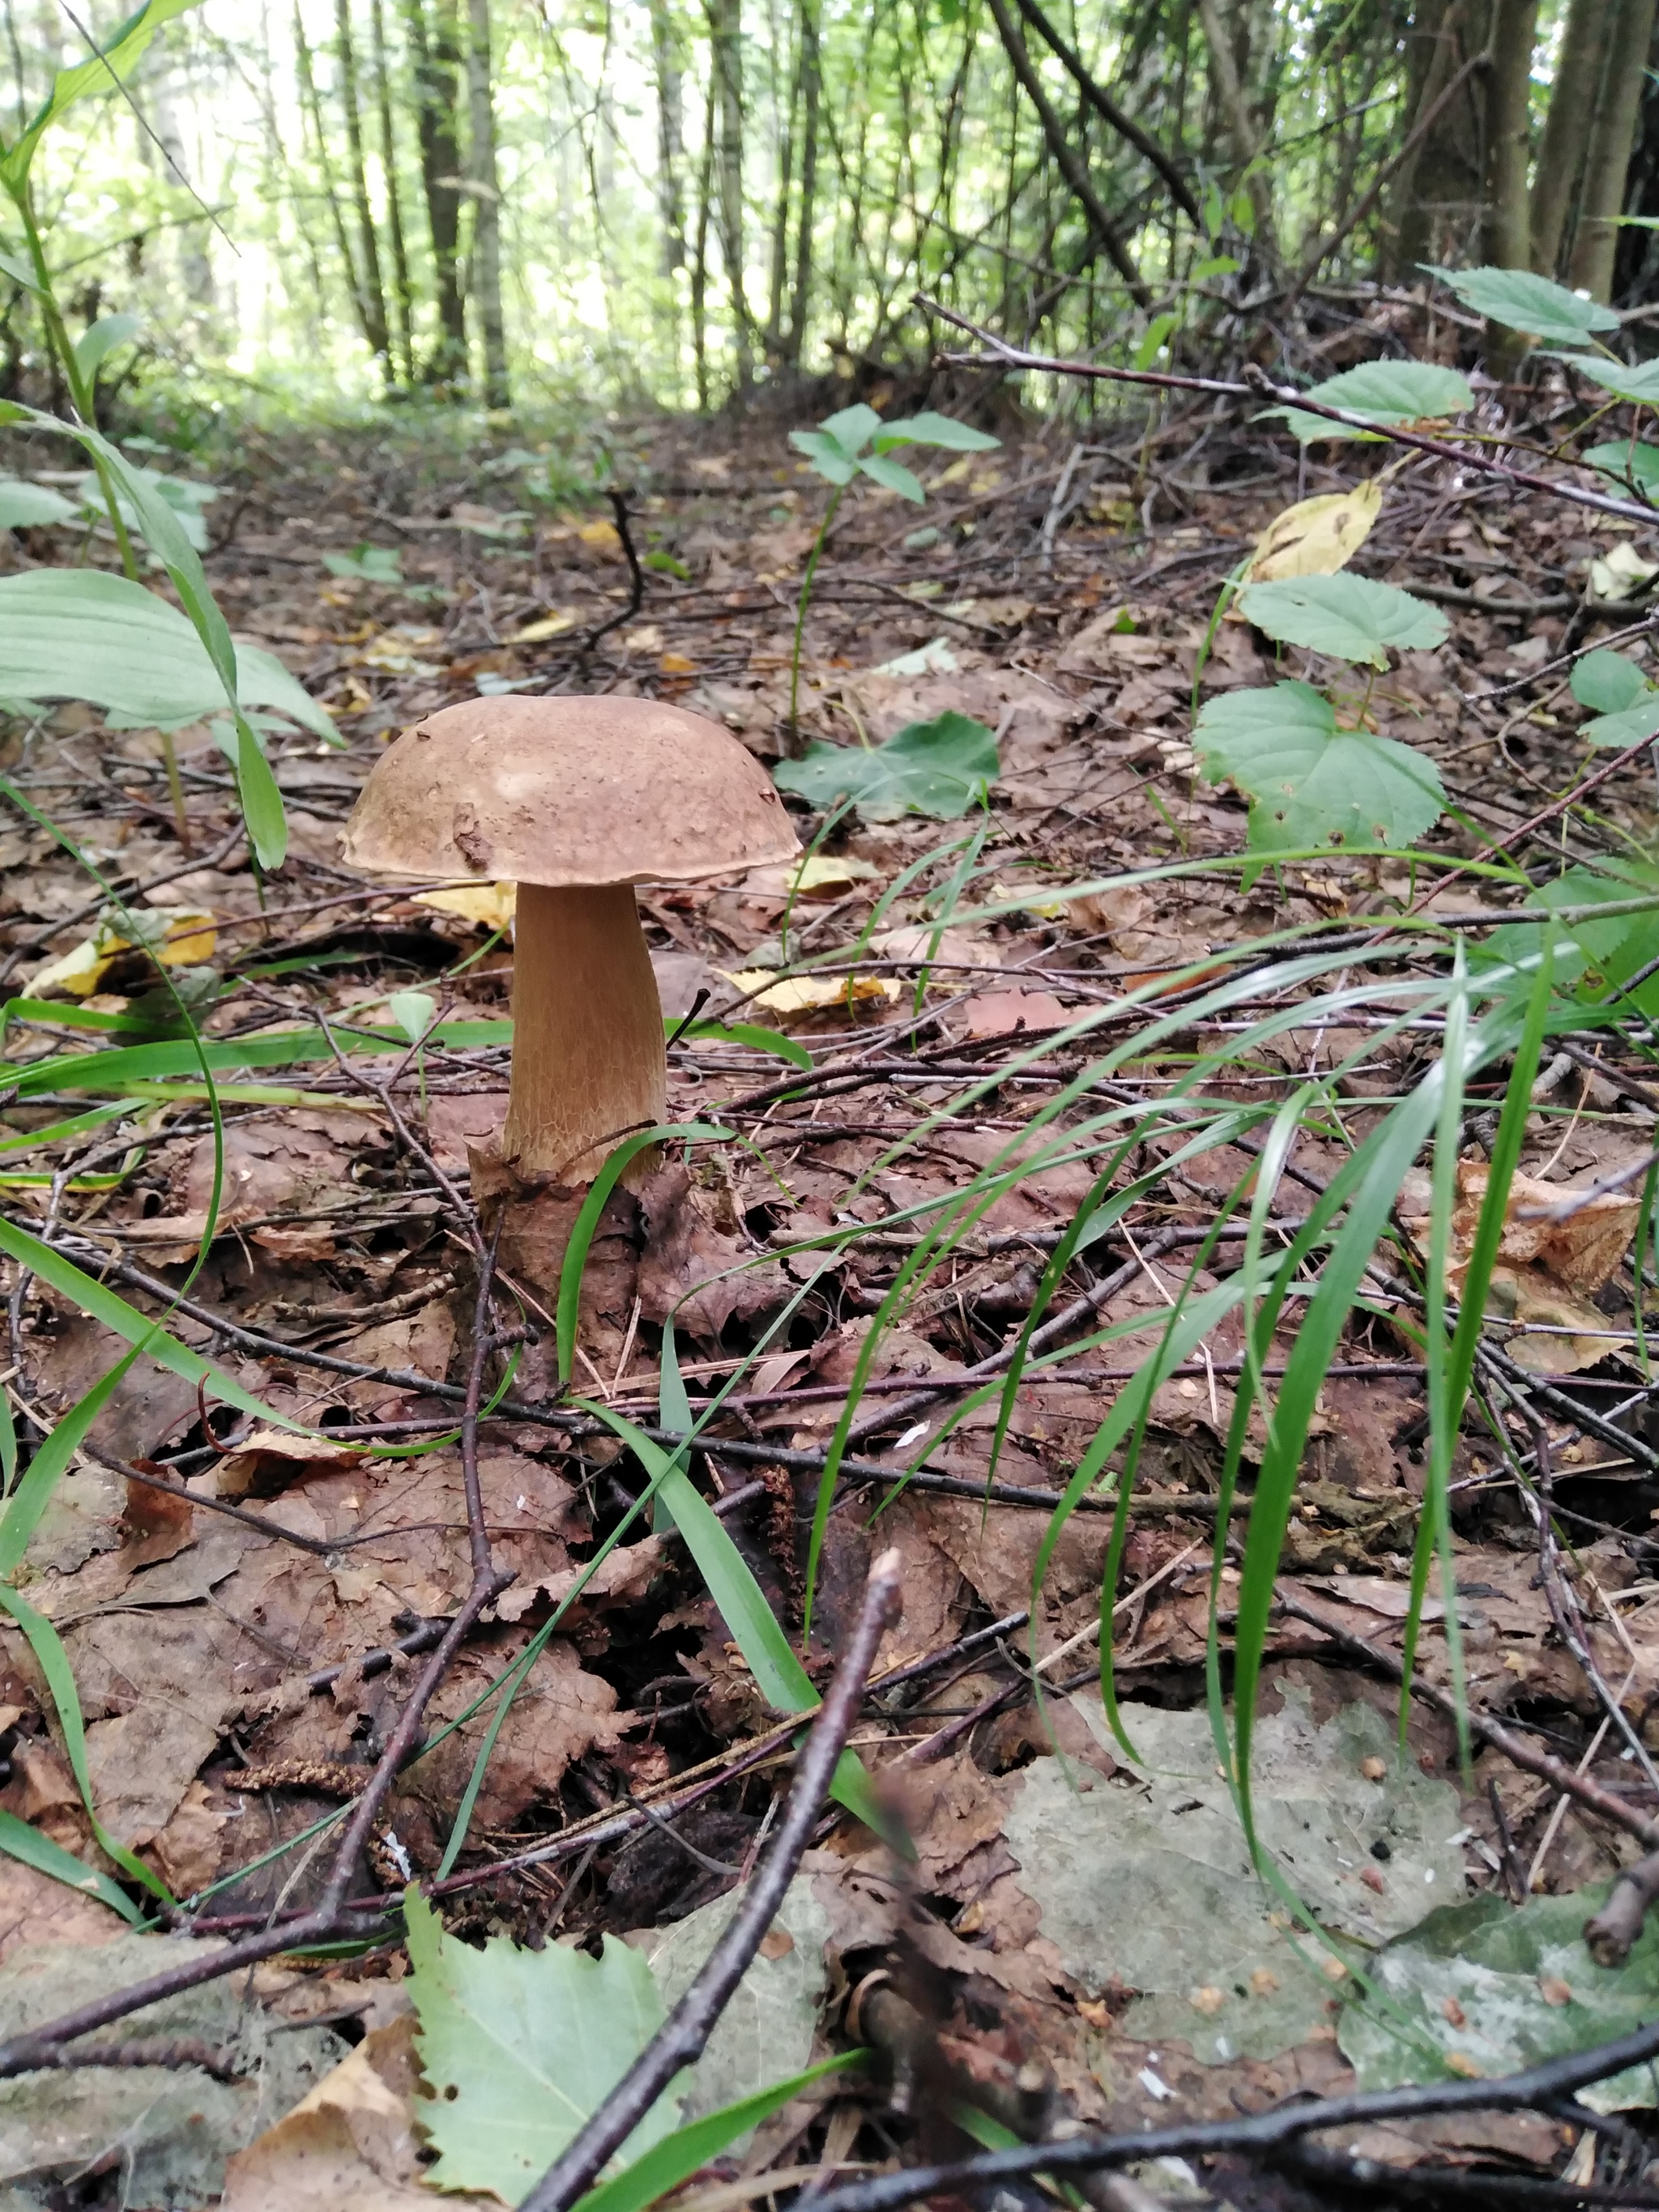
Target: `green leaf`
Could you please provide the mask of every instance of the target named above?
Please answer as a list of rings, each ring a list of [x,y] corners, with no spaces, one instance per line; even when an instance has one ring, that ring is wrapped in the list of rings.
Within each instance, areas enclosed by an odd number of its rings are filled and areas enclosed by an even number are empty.
[[[1659,691],[1650,692],[1640,702],[1624,711],[1603,715],[1581,726],[1577,735],[1599,748],[1624,749],[1659,732]]]
[[[496,1936],[477,1949],[447,1935],[416,1887],[405,1892],[406,1943],[413,1971],[405,1985],[417,2014],[416,2046],[431,2100],[422,2107],[422,2129],[440,2156],[425,2177],[435,2189],[491,2191],[514,2206],[523,2198],[616,2087],[662,2022],[663,2005],[645,1957],[614,1936],[605,1936],[599,1958],[556,1941],[532,1953]],[[666,2093],[626,2141],[621,2154],[634,2160],[672,2132],[678,2116],[678,2098]]]
[[[860,458],[858,465],[862,473],[883,487],[915,503],[923,503],[926,496],[924,487],[911,471],[889,457],[878,453]]]
[[[1620,903],[1659,890],[1659,872],[1630,861],[1615,871],[1602,872],[1577,866],[1534,890],[1531,902],[1554,910]],[[1558,972],[1571,972],[1565,949],[1570,944],[1600,968],[1634,936],[1653,933],[1655,915],[1638,911],[1612,915],[1606,920],[1585,919],[1556,924]],[[1538,922],[1509,923],[1496,930],[1485,945],[1471,947],[1471,966],[1509,966],[1522,971],[1536,964],[1540,951],[1540,926]]]
[[[1194,744],[1209,781],[1231,781],[1250,799],[1249,842],[1253,849],[1267,850],[1353,844],[1409,845],[1437,820],[1446,802],[1439,772],[1432,762],[1402,744],[1362,732],[1338,730],[1330,703],[1310,686],[1295,682],[1224,693],[1206,702],[1194,732]]]
[[[1338,2039],[1364,2094],[1469,2070],[1492,2078],[1629,2034],[1652,2019],[1659,1988],[1659,1923],[1648,1922],[1623,1968],[1597,1966],[1583,1939],[1583,1924],[1607,1893],[1600,1887],[1556,1896],[1532,1896],[1517,1910],[1493,1892],[1436,1911],[1378,1953],[1371,1972],[1387,2006],[1352,2005],[1344,2012]],[[1653,2067],[1644,2064],[1577,2094],[1600,2113],[1651,2106],[1658,2100]],[[1542,1986],[1555,1982],[1571,1992],[1568,2002],[1551,2003]],[[1425,2049],[1463,2062],[1439,2071],[1426,2057]],[[1401,2035],[1399,2015],[1402,2011],[1413,2035]]]
[[[69,1888],[95,1898],[131,1924],[143,1925],[146,1916],[110,1877],[92,1869],[40,1831],[13,1814],[0,1809],[0,1851],[52,1877]]]
[[[790,434],[790,444],[806,456],[814,471],[835,486],[846,486],[858,471],[857,459],[844,449],[835,437],[826,432],[796,430]]]
[[[52,488],[15,478],[0,478],[0,528],[46,526],[74,521],[81,510]]]
[[[847,455],[854,456],[861,453],[872,436],[882,426],[881,418],[875,410],[864,404],[858,404],[823,419],[818,426],[819,431],[831,438]]]
[[[1659,361],[1648,362],[1632,367],[1602,356],[1562,355],[1563,365],[1574,368],[1617,398],[1644,405],[1659,404]]]
[[[1388,649],[1433,649],[1443,642],[1449,629],[1442,611],[1391,586],[1344,572],[1331,575],[1313,575],[1253,585],[1242,591],[1238,602],[1248,619],[1274,639],[1346,660],[1386,668]]]
[[[1593,446],[1582,455],[1582,460],[1621,488],[1635,490],[1651,501],[1659,490],[1659,446],[1630,441],[1620,441]]]
[[[700,1019],[682,1032],[682,1041],[695,1040],[736,1043],[806,1070],[813,1066],[811,1050],[798,1040],[757,1024]],[[665,1032],[671,1032],[679,1026],[672,1017],[665,1017]]]
[[[894,423],[884,423],[874,439],[874,451],[879,455],[899,445],[910,444],[961,453],[985,451],[999,447],[1000,440],[937,411],[927,410]]]
[[[390,994],[386,1002],[388,1012],[410,1042],[423,1038],[431,1025],[437,1009],[437,1001],[431,994],[417,990],[406,990]]]
[[[46,128],[70,106],[88,94],[112,90],[129,78],[159,28],[197,4],[197,0],[149,0],[101,41],[100,52],[86,61],[57,73],[49,97],[0,162],[0,185],[15,194],[26,180],[38,143]]]
[[[124,1097],[142,1095],[128,1087],[198,1073],[204,1060],[211,1071],[277,1067],[335,1059],[328,1037],[319,1030],[295,1029],[198,1047],[187,1036],[93,1053],[67,1052],[31,1063],[8,1077],[15,1098],[61,1089],[91,1094],[104,1091]],[[429,1042],[465,1049],[509,1044],[514,1032],[508,1020],[442,1023],[433,1033]],[[346,1054],[404,1052],[408,1041],[399,1030],[336,1030],[336,1042]],[[67,1009],[54,1009],[53,1018],[63,1019]]]
[[[1570,686],[1573,697],[1601,715],[1619,714],[1635,706],[1649,691],[1649,684],[1638,665],[1626,656],[1602,647],[1583,656],[1573,666]]]
[[[392,584],[403,582],[400,550],[362,544],[351,554],[324,553],[323,564],[329,573],[338,578]]]
[[[7,253],[0,253],[0,271],[31,292],[38,294],[40,289],[32,266],[26,259]]]
[[[90,380],[110,352],[135,337],[143,326],[141,318],[127,312],[99,318],[83,334],[74,348],[76,363],[83,377]]]
[[[1153,318],[1135,349],[1131,359],[1131,366],[1139,372],[1149,369],[1164,349],[1167,339],[1178,325],[1180,318],[1175,311],[1166,311]]]
[[[1000,769],[994,733],[983,725],[951,709],[930,722],[908,724],[878,748],[839,747],[813,743],[800,761],[781,763],[774,772],[778,787],[800,794],[816,807],[825,808],[848,795],[867,820],[891,820],[913,811],[945,819],[961,816],[983,799]]]
[[[176,608],[138,583],[99,570],[41,568],[0,578],[0,693],[85,699],[138,724],[178,726],[223,707],[224,685],[194,625]],[[275,656],[256,647],[234,647],[235,684],[243,702],[274,708],[316,734],[333,738],[333,721]]]
[[[1582,341],[1591,331],[1619,328],[1620,319],[1613,311],[1548,280],[1528,272],[1487,266],[1470,270],[1454,270],[1422,264],[1430,274],[1439,278],[1462,304],[1493,321],[1544,340],[1556,342]]]
[[[836,2055],[801,2072],[692,2121],[661,2140],[620,2174],[596,2186],[579,2200],[574,2212],[642,2212],[667,2196],[684,2180],[805,2089],[829,2075],[863,2063],[868,2054],[857,2050]]]
[[[1403,424],[1461,413],[1474,405],[1474,393],[1464,377],[1452,370],[1425,362],[1378,361],[1340,374],[1310,388],[1306,397],[1321,404],[1370,417],[1381,424]],[[1280,415],[1301,442],[1364,435],[1291,407],[1265,410],[1266,415]]]

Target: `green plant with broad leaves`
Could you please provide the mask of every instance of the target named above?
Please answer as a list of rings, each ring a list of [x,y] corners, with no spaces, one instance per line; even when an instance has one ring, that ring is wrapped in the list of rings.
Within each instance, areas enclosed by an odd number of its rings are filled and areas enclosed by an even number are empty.
[[[920,447],[963,453],[994,449],[1000,441],[951,417],[930,410],[889,425],[870,405],[860,404],[824,419],[813,429],[791,432],[791,444],[805,457],[809,467],[833,488],[809,556],[799,598],[792,652],[789,727],[798,727],[798,698],[804,627],[816,572],[845,491],[860,476],[918,506],[925,502],[926,489],[913,471],[892,456],[902,447]]]
[[[886,821],[914,812],[945,819],[960,816],[984,800],[999,769],[995,733],[978,721],[951,709],[929,721],[908,724],[880,745],[839,746],[814,742],[800,761],[781,763],[774,775],[779,787],[803,797],[816,808],[828,809],[844,798],[867,820]]]
[[[197,3],[195,0],[146,0],[82,62],[58,72],[47,98],[14,137],[0,140],[0,189],[22,234],[23,252],[0,251],[0,270],[34,297],[76,419],[69,422],[14,402],[0,403],[0,422],[73,438],[84,448],[92,467],[82,507],[106,521],[114,538],[127,585],[159,611],[147,634],[151,648],[170,635],[182,660],[179,684],[199,708],[228,706],[234,724],[236,783],[253,854],[262,867],[276,868],[285,855],[287,830],[281,794],[255,729],[243,712],[242,667],[222,614],[209,588],[199,556],[205,543],[201,512],[213,488],[189,484],[134,462],[96,429],[95,385],[105,359],[138,334],[137,319],[125,313],[104,317],[73,339],[56,293],[32,190],[33,161],[46,130],[80,100],[93,94],[117,93],[137,67],[159,29]],[[7,581],[56,586],[57,653],[47,666],[7,623],[0,651],[0,698],[100,697],[84,688],[83,663],[107,666],[109,606],[76,605],[65,583],[89,581],[84,571],[47,571]],[[26,527],[65,520],[48,488],[13,480],[0,483],[0,524]],[[141,537],[177,592],[185,618],[140,584],[134,536]],[[174,810],[185,842],[185,809],[172,730],[192,714],[157,714]],[[31,681],[18,681],[12,653],[26,662]],[[318,710],[295,716],[316,729]]]

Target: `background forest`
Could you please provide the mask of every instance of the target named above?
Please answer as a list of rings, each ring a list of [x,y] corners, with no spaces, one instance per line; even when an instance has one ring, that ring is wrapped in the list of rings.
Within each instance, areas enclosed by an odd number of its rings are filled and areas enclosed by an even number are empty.
[[[922,364],[929,338],[908,303],[918,289],[1020,343],[1116,360],[1264,343],[1318,289],[1363,277],[1414,284],[1424,261],[1531,268],[1632,310],[1659,293],[1659,233],[1617,220],[1659,216],[1659,87],[1649,68],[1654,0],[252,0],[180,15],[131,79],[129,104],[88,102],[43,148],[33,173],[36,208],[72,321],[129,310],[141,326],[105,380],[112,405],[125,385],[161,384],[242,407],[335,395],[471,397],[491,407],[585,395],[614,404],[710,407],[763,386]],[[121,11],[7,0],[3,96],[16,128]],[[0,304],[0,393],[47,398],[51,375],[30,292],[14,283]]]

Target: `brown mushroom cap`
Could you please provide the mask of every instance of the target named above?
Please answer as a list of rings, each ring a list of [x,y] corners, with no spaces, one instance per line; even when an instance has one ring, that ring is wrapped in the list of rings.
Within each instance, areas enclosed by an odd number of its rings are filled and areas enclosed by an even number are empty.
[[[433,714],[400,735],[372,769],[347,827],[343,848],[347,863],[378,873],[422,878],[471,876],[558,887],[657,882],[690,883],[794,857],[800,848],[791,820],[763,767],[719,723],[670,705],[634,697],[528,697],[509,695],[465,702]]]

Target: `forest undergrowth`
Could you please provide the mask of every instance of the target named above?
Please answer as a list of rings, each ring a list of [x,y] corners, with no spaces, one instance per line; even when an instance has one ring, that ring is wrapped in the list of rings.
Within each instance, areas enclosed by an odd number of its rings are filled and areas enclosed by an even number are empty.
[[[1648,1340],[1659,1093],[1652,540],[1637,493],[1633,403],[1558,368],[1372,413],[1418,443],[1290,435],[1245,382],[1027,416],[994,354],[937,376],[926,404],[985,430],[973,452],[906,450],[922,500],[868,473],[825,520],[824,453],[762,419],[617,425],[603,484],[501,431],[459,457],[417,426],[294,433],[155,463],[198,484],[206,576],[238,643],[274,654],[327,720],[257,720],[287,814],[281,870],[252,866],[222,716],[171,730],[76,697],[9,717],[3,830],[6,1515],[0,1523],[0,2048],[8,2204],[413,2205],[434,2197],[568,2203],[538,2183],[698,1971],[775,1836],[803,1713],[840,1695],[835,1794],[714,2042],[629,2145],[670,2159],[611,2201],[716,2211],[804,2189],[848,2209],[988,2186],[973,2149],[1109,2207],[1194,2191],[1240,2206],[1376,2202],[1650,2203],[1652,2071],[1585,2063],[1655,2014],[1659,1457]],[[608,691],[662,697],[720,720],[792,792],[804,861],[639,895],[671,1036],[669,1124],[651,1172],[508,1206],[485,1168],[510,1059],[511,886],[372,884],[340,861],[341,825],[389,737],[462,697]],[[1474,320],[1376,293],[1327,307],[1318,375],[1395,356],[1459,384]],[[109,534],[58,520],[8,534],[1,581],[116,552]],[[1061,2171],[1065,2144],[1130,2138],[1135,2176]],[[842,1668],[862,1617],[881,1638],[866,1685]],[[902,1593],[896,1625],[866,1595],[877,1554]],[[49,489],[54,449],[31,437],[18,473]]]

